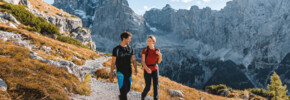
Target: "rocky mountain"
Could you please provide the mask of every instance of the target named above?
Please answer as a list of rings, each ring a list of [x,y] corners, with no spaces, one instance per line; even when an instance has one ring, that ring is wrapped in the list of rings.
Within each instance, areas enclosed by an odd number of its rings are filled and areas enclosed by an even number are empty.
[[[113,51],[110,49],[117,45],[120,40],[120,36],[121,32],[126,31],[131,32],[134,36],[134,38],[132,38],[132,41],[139,42],[145,39],[141,38],[146,36],[145,34],[149,33],[150,31],[146,25],[143,17],[136,14],[134,12],[129,6],[127,0],[72,0],[55,0],[53,5],[68,12],[69,13],[79,16],[83,21],[83,25],[90,28],[92,30],[92,34],[94,42],[96,42],[97,48],[98,50],[110,52]],[[63,4],[69,4],[64,6]],[[107,48],[102,48],[105,47]]]
[[[175,41],[178,43],[185,44],[183,49],[190,49],[185,51],[194,53],[193,54],[187,53],[186,56],[182,56],[183,60],[181,60],[182,63],[175,65],[180,67],[175,69],[189,71],[185,69],[189,66],[183,64],[189,63],[194,68],[201,64],[207,69],[209,66],[213,66],[218,69],[207,75],[206,72],[211,72],[213,71],[202,70],[206,73],[195,75],[197,74],[186,74],[188,75],[199,76],[194,78],[195,82],[185,81],[191,78],[179,80],[190,85],[193,83],[195,84],[200,82],[204,84],[208,84],[225,83],[230,84],[234,82],[212,82],[214,78],[219,79],[223,77],[233,77],[231,79],[235,79],[237,78],[232,76],[236,74],[241,78],[236,81],[240,83],[240,88],[246,88],[241,84],[246,84],[251,87],[259,87],[266,88],[270,74],[274,71],[289,52],[290,47],[287,45],[290,41],[288,41],[289,36],[288,31],[289,23],[289,2],[284,0],[271,1],[269,0],[234,0],[227,3],[226,7],[219,11],[215,11],[208,8],[199,9],[197,6],[192,6],[190,10],[174,10],[168,5],[161,10],[155,9],[149,11],[145,13],[144,17],[150,26],[154,27],[162,33],[167,30],[167,34],[179,34],[178,38],[185,41]],[[214,59],[215,64],[221,61],[226,65],[214,65],[216,64],[205,65],[201,63],[194,63],[194,61],[190,60],[193,57],[201,61],[205,61]],[[169,77],[177,77],[175,79],[184,78],[185,75],[181,72]],[[173,65],[163,63],[164,70]],[[206,77],[197,80],[195,79],[201,77],[209,75],[214,75],[209,77],[208,81]],[[233,69],[226,66],[234,67],[238,69],[235,73]],[[286,76],[284,83],[289,85]],[[223,76],[219,78],[216,78],[218,73]],[[168,53],[171,54],[178,50]],[[228,71],[228,73],[223,73]],[[233,87],[237,86],[231,85]]]
[[[110,52],[112,47],[118,44],[119,39],[119,35],[124,29],[134,34],[133,39],[138,40],[131,43],[135,47],[137,57],[140,62],[141,48],[146,47],[146,35],[152,34],[158,37],[156,46],[162,50],[164,56],[160,69],[160,73],[178,82],[197,88],[201,89],[208,85],[224,83],[232,87],[242,89],[251,87],[262,88],[266,88],[270,76],[273,71],[279,71],[278,74],[285,77],[281,78],[284,84],[290,85],[289,78],[285,76],[288,72],[289,68],[284,66],[286,62],[284,62],[290,50],[289,31],[289,20],[290,2],[286,0],[237,0],[229,1],[224,8],[218,11],[207,8],[200,9],[196,6],[192,6],[189,10],[182,9],[176,10],[168,5],[161,9],[152,9],[148,11],[142,16],[138,16],[130,9],[126,0],[113,0],[109,1],[99,0],[88,1],[84,0],[55,0],[54,6],[77,15],[85,21],[85,26],[89,26],[92,29],[93,39],[97,44],[102,45],[109,43],[110,45],[98,49],[103,51]],[[66,7],[62,5],[70,1]]]

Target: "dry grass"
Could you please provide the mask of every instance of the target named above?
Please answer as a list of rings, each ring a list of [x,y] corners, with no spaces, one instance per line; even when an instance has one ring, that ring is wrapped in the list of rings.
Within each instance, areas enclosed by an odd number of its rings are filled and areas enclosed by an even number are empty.
[[[56,99],[69,100],[68,93],[73,93],[85,95],[89,95],[90,91],[90,85],[85,82],[80,82],[77,77],[69,73],[64,69],[49,65],[43,62],[29,58],[30,51],[27,48],[15,45],[10,42],[6,42],[0,41],[0,55],[2,55],[0,58],[0,77],[5,81],[8,86],[8,92],[11,98],[14,99]]]
[[[11,100],[11,98],[9,94],[5,91],[0,90],[0,99],[3,100],[1,99],[7,100]]]
[[[57,13],[61,13],[63,16],[70,17],[76,17],[72,15],[53,6],[41,0],[29,0],[32,6],[40,11],[44,12],[50,15],[57,16],[58,16]]]
[[[28,40],[30,40],[31,43],[39,47],[45,46],[50,47],[51,47],[51,51],[48,52],[38,48],[32,50],[37,52],[39,56],[43,57],[45,59],[59,60],[62,59],[66,60],[70,60],[74,62],[78,65],[83,65],[85,62],[85,60],[94,59],[99,57],[99,55],[97,55],[95,51],[85,48],[81,48],[77,46],[70,44],[61,42],[48,37],[43,36],[34,32],[32,32],[28,31],[22,28],[25,27],[20,25],[18,28],[20,29],[16,29],[2,24],[0,26],[0,30],[2,30],[12,32],[14,31],[15,32],[22,34],[22,37]],[[72,59],[72,56],[75,56],[79,58],[81,60]]]
[[[184,95],[183,99],[188,100],[200,100],[202,97],[203,99],[204,100],[231,100],[231,99],[235,100],[239,100],[240,99],[228,98],[227,98],[210,94],[207,93],[199,90],[197,90],[173,81],[165,77],[161,76],[159,76],[159,99],[162,100],[179,100],[182,98],[175,97],[171,97],[168,91],[170,89],[178,90],[182,91],[183,95]],[[132,86],[131,88],[137,91],[142,92],[145,86],[145,84],[143,74],[143,70],[140,65],[139,67],[138,65],[138,74],[137,76],[133,75],[133,81]],[[110,67],[111,60],[105,61],[103,65],[106,67]],[[153,88],[152,86],[148,94],[151,96],[153,96]],[[108,81],[108,79],[101,79],[104,80]]]

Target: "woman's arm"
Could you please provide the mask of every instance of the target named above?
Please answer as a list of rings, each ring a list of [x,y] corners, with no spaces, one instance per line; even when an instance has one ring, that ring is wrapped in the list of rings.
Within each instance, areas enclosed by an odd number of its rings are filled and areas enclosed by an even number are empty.
[[[158,64],[161,63],[162,59],[162,54],[158,48],[157,54],[158,56]]]
[[[147,66],[145,63],[145,54],[142,54],[142,64],[144,68],[147,72],[147,73],[151,73],[151,71]]]

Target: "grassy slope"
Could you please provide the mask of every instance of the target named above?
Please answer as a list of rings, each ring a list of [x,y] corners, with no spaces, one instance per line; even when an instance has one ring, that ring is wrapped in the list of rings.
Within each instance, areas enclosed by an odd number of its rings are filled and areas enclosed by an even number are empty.
[[[67,94],[73,93],[85,95],[89,95],[91,91],[90,90],[90,86],[85,82],[80,82],[77,77],[69,73],[65,70],[54,66],[48,65],[46,63],[35,60],[29,57],[30,52],[27,48],[20,46],[14,44],[9,41],[8,42],[0,41],[0,77],[7,83],[8,87],[8,91],[6,92],[0,91],[0,98],[4,98],[8,97],[14,99],[43,99],[41,98],[50,99],[64,99],[69,100],[69,95]],[[76,64],[82,65],[85,60],[92,59],[99,57],[94,51],[84,48],[81,48],[77,46],[65,43],[43,36],[39,34],[22,29],[21,25],[16,29],[5,25],[5,24],[0,23],[0,30],[4,31],[15,32],[21,34],[24,39],[29,40],[33,44],[37,46],[49,46],[53,48],[50,52],[46,52],[41,49],[33,49],[33,51],[37,52],[40,56],[47,59],[58,60],[62,59],[67,60],[71,60],[78,63]],[[75,56],[81,59],[81,61],[76,61],[71,57]],[[59,53],[56,52],[58,49]]]
[[[48,65],[46,63],[31,59],[29,56],[30,52],[28,49],[21,46],[18,46],[10,42],[0,41],[0,55],[2,55],[0,62],[0,77],[5,81],[8,86],[8,92],[12,99],[39,99],[43,98],[50,99],[64,99],[68,100],[69,98],[68,93],[74,93],[87,95],[90,94],[90,89],[88,85],[79,81],[77,77],[69,73],[64,69],[59,68],[54,66]]]

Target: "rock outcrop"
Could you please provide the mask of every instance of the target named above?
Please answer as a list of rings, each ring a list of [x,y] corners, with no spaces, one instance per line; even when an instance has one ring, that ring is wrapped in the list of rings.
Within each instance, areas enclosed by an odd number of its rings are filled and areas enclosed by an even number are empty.
[[[81,19],[72,15],[67,14],[64,12],[54,12],[57,14],[51,14],[58,8],[55,8],[52,6],[40,0],[6,0],[6,2],[11,3],[16,5],[19,4],[26,6],[28,11],[29,11],[35,15],[43,18],[49,22],[55,25],[60,28],[60,33],[64,33],[66,35],[70,35],[68,34],[75,32],[73,33],[79,34],[83,37],[87,37],[87,38],[83,38],[79,37],[75,39],[79,39],[83,44],[88,46],[93,49],[97,48],[96,47],[95,43],[92,40],[91,36],[91,32],[87,30],[83,31],[75,31],[80,29],[78,28],[81,27],[82,27],[82,23]],[[40,5],[45,6],[46,6],[44,11],[38,7],[36,7]],[[66,14],[61,14],[64,13]],[[82,33],[77,33],[80,32]],[[83,33],[86,32],[88,33]],[[85,39],[85,41],[83,40]],[[34,3],[31,3],[32,2]]]

